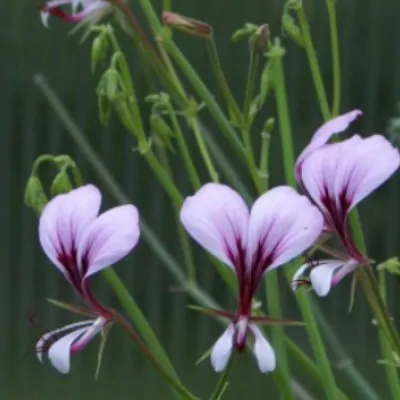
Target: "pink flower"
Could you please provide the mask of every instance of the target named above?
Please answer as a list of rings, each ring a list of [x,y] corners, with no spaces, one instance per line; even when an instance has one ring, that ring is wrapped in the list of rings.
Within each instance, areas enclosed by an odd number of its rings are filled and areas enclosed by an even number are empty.
[[[239,302],[235,314],[219,310],[215,313],[231,318],[231,322],[226,330],[214,345],[211,354],[211,362],[215,371],[222,371],[226,366],[234,346],[240,352],[244,350],[249,331],[254,340],[254,352],[260,371],[265,372],[274,370],[276,363],[274,350],[254,322],[262,320],[251,316],[252,300],[265,272],[272,270],[289,261],[311,246],[320,234],[323,227],[323,218],[317,208],[304,196],[299,195],[290,187],[282,186],[271,190],[259,197],[252,207],[250,212],[240,195],[225,185],[211,183],[205,185],[193,196],[187,198],[182,207],[180,215],[181,221],[192,238],[217,258],[233,269],[236,275],[239,289]]]
[[[48,258],[59,270],[83,302],[85,306],[85,314],[91,317],[89,320],[68,325],[44,335],[39,341],[36,346],[38,358],[42,362],[44,350],[49,339],[64,332],[70,332],[50,345],[47,355],[53,366],[62,373],[67,373],[70,368],[70,356],[82,350],[94,336],[103,330],[113,317],[113,312],[101,305],[91,291],[88,278],[115,263],[127,255],[136,245],[140,236],[138,210],[132,205],[125,205],[114,208],[98,215],[101,203],[101,195],[98,189],[92,185],[86,185],[68,193],[54,197],[46,206],[40,218],[39,227],[39,236],[41,245]]]
[[[100,14],[105,8],[111,6],[107,1],[99,0],[54,0],[46,3],[40,7],[41,18],[43,23],[47,28],[48,24],[48,19],[51,14],[57,17],[66,21],[73,22],[79,22],[88,18],[94,17]],[[72,5],[72,14],[65,13],[61,7],[65,5]],[[80,10],[78,13],[77,11],[80,6]]]
[[[399,151],[391,145],[389,141],[380,135],[373,135],[367,138],[361,138],[358,134],[339,143],[327,143],[332,135],[345,130],[354,119],[362,114],[358,109],[338,117],[324,124],[315,134],[310,143],[300,155],[296,164],[296,177],[305,192],[324,215],[326,231],[337,234],[349,258],[347,261],[329,260],[322,261],[316,266],[307,264],[303,265],[294,277],[293,287],[297,289],[296,281],[305,273],[309,274],[308,279],[318,295],[323,296],[328,294],[332,286],[336,285],[342,278],[363,264],[368,263],[368,258],[359,251],[351,239],[348,226],[348,216],[350,211],[361,201],[387,180],[398,169],[400,162]]]

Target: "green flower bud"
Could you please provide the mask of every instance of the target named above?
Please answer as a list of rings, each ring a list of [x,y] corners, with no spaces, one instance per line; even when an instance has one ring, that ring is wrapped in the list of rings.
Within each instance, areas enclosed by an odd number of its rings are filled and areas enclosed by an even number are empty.
[[[57,195],[67,193],[73,189],[73,186],[67,172],[67,167],[65,166],[59,171],[53,180],[50,190],[51,196],[53,197]]]
[[[39,216],[43,209],[47,205],[48,199],[46,195],[42,184],[39,178],[35,175],[31,175],[28,181],[25,189],[24,200],[26,205],[32,208]]]

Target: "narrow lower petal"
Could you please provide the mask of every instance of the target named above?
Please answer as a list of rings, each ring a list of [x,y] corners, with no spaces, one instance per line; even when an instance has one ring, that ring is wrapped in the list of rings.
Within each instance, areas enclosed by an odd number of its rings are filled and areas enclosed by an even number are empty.
[[[39,223],[39,240],[44,251],[50,260],[66,275],[67,271],[60,258],[65,256],[70,258],[76,251],[76,245],[81,240],[82,234],[85,229],[97,216],[101,202],[101,195],[98,189],[92,185],[87,185],[73,190],[66,194],[55,196],[45,207],[41,215]]]
[[[248,208],[239,194],[227,186],[219,184],[210,183],[205,185],[193,196],[186,198],[180,212],[180,218],[182,223],[192,238],[212,254],[226,264],[233,268],[235,263],[241,256],[241,251],[246,243],[247,227],[249,215]]]
[[[71,353],[73,354],[78,352],[82,350],[104,327],[107,323],[108,321],[106,318],[100,317],[93,322],[91,326],[87,328],[85,332],[79,339],[75,341],[71,347]]]
[[[230,324],[223,334],[220,337],[214,345],[212,349],[210,357],[212,366],[216,372],[220,372],[224,370],[228,362],[232,352],[234,340],[235,329],[233,324]]]
[[[308,264],[303,264],[295,273],[293,276],[291,283],[291,288],[293,291],[297,291],[299,287],[303,286],[307,282],[309,278],[307,273],[310,269],[310,265],[307,263]]]
[[[318,129],[313,136],[310,143],[303,151],[298,158],[296,162],[296,178],[298,182],[302,182],[302,163],[309,155],[322,146],[326,144],[333,135],[345,131],[352,122],[363,113],[359,110],[354,110],[339,116],[327,122]]]
[[[44,361],[43,360],[43,355],[47,352],[46,347],[48,348],[49,341],[53,342],[57,341],[54,339],[60,335],[58,334],[68,331],[75,330],[79,328],[85,327],[85,329],[94,323],[92,319],[88,321],[84,321],[67,325],[63,327],[46,333],[40,338],[35,347],[36,354],[40,362]]]
[[[139,239],[140,234],[139,221],[139,215],[135,206],[131,205],[123,205],[112,209],[102,214],[88,226],[83,235],[79,244],[77,252],[77,257],[82,275],[86,278],[115,263],[127,255],[136,245]]]
[[[254,336],[254,344],[253,351],[256,358],[259,370],[263,373],[272,372],[276,367],[276,358],[275,353],[272,347],[257,326],[253,324],[248,325]]]
[[[319,261],[319,265],[312,268],[310,272],[310,278],[311,284],[313,288],[317,295],[321,297],[325,297],[330,291],[333,285],[333,277],[336,272],[342,268],[345,263],[343,261],[333,260],[324,260],[320,262]]]
[[[64,374],[68,373],[70,369],[71,347],[74,342],[81,336],[86,332],[87,328],[81,328],[77,330],[66,335],[54,343],[49,349],[48,353],[48,357],[51,363],[59,372]]]
[[[273,189],[261,196],[254,204],[251,211],[249,226],[246,264],[249,269],[260,268],[264,270],[278,267],[300,254],[313,244],[322,232],[324,220],[321,214],[317,208],[304,196],[299,195],[295,190],[287,186],[281,186]]]

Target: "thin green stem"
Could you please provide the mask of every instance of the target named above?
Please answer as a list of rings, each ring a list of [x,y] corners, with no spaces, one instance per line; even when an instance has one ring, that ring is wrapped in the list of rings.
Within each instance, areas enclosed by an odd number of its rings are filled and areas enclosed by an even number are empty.
[[[356,271],[357,277],[361,285],[373,313],[376,318],[380,328],[384,331],[388,339],[391,343],[392,349],[398,354],[400,354],[400,338],[386,307],[379,290],[378,284],[370,266],[366,266]],[[358,212],[355,208],[351,213],[349,218],[353,236],[356,246],[363,254],[367,254],[364,237]]]
[[[169,53],[178,65],[199,96],[206,105],[209,111],[216,123],[239,157],[242,162],[246,162],[245,153],[236,133],[231,124],[222,111],[213,96],[192,67],[185,57],[172,41],[166,40],[165,45]]]
[[[172,1],[170,0],[163,0],[163,10],[166,11],[170,11],[171,9],[171,5]]]
[[[320,106],[323,117],[326,120],[330,119],[331,115],[323,81],[319,66],[318,60],[316,54],[313,42],[311,37],[309,25],[301,2],[300,1],[296,9],[300,27],[304,41],[304,45],[308,60],[317,96]]]
[[[250,114],[251,110],[251,103],[254,93],[254,89],[260,56],[259,51],[254,49],[253,42],[250,45],[250,57],[244,103],[243,110],[242,137],[246,155],[249,171],[255,186],[259,193],[262,189],[263,185],[261,177],[255,161],[251,137],[251,125],[252,119]]]
[[[385,368],[387,379],[393,398],[394,399],[400,399],[400,385],[398,373],[397,371],[398,367],[396,367],[395,362],[390,344],[389,344],[386,336],[379,328],[379,337],[381,346],[381,350],[383,357],[385,361]],[[387,284],[386,279],[386,271],[383,269],[379,271],[379,281],[380,293],[385,303],[386,303],[387,292],[386,288]]]
[[[201,155],[205,164],[207,170],[210,177],[213,182],[218,182],[219,178],[217,170],[216,170],[210,155],[206,146],[200,130],[198,119],[194,116],[189,116],[189,123],[192,129]]]
[[[275,373],[277,376],[277,381],[282,398],[286,400],[296,400],[291,382],[291,377],[286,346],[285,339],[285,332],[283,326],[276,325],[269,328],[271,329],[275,351],[279,360],[279,367]],[[275,318],[282,318],[279,284],[277,270],[269,272],[265,281],[265,294],[268,307],[268,315],[269,315]],[[265,159],[265,172],[268,173],[268,163]],[[268,185],[264,185],[263,190],[268,190]],[[268,153],[263,157],[268,159]]]
[[[268,187],[269,183],[269,173],[268,169],[269,151],[271,136],[271,134],[267,131],[263,131],[261,134],[261,144],[260,165],[260,169],[259,167],[262,186],[262,192],[266,191]]]
[[[191,156],[190,151],[186,143],[186,141],[175,113],[170,102],[167,102],[166,106],[172,125],[181,155],[187,172],[192,185],[195,190],[200,189],[201,183],[198,173]]]
[[[286,92],[282,59],[283,53],[278,39],[275,44],[276,48],[276,54],[273,60],[274,64],[274,84],[277,107],[277,111],[280,129],[282,145],[282,151],[284,162],[284,168],[287,183],[292,187],[296,186],[294,175],[294,155],[290,121]],[[324,388],[328,399],[332,400],[336,399],[336,394],[337,388],[329,360],[309,301],[306,293],[298,293],[297,298],[306,326],[307,332],[318,364],[324,377],[325,384]],[[289,269],[286,269],[286,275],[289,281],[291,280]],[[270,51],[271,57],[275,55]]]
[[[250,112],[252,99],[254,94],[254,88],[260,59],[260,55],[258,51],[254,49],[252,44],[250,44],[251,49],[250,50],[250,57],[245,95],[245,97],[243,109],[244,129],[248,131],[250,130],[251,118]]]
[[[193,254],[189,238],[180,221],[179,216],[180,207],[175,204],[173,204],[175,219],[177,222],[177,227],[179,238],[181,245],[181,249],[183,254],[184,264],[186,268],[187,274],[187,278],[189,282],[196,282],[196,271],[194,261]],[[169,160],[168,155],[163,145],[158,145],[158,151],[161,159],[166,171],[173,181],[173,175]]]
[[[315,383],[322,387],[324,387],[325,382],[320,370],[315,364],[301,349],[295,342],[291,340],[286,336],[285,339],[287,348],[289,352],[297,361],[299,365]],[[347,396],[337,387],[337,398],[343,400],[349,400]],[[364,399],[373,400],[379,400],[379,397],[368,396],[362,398]]]
[[[282,146],[283,162],[286,181],[291,187],[296,187],[296,183],[294,175],[294,154],[288,104],[287,100],[285,79],[282,58],[284,53],[279,41],[277,40],[274,46],[274,49],[270,51],[271,56],[270,56],[273,61],[273,77],[275,94],[277,110]]]
[[[174,67],[166,50],[164,44],[164,40],[160,38],[157,38],[156,41],[157,47],[160,53],[162,60],[163,60],[169,75],[175,86],[178,93],[179,93],[179,97],[186,100],[186,95],[183,87],[179,79]]]
[[[236,358],[236,354],[234,351],[230,358],[226,367],[217,383],[217,384],[211,396],[210,395],[210,400],[218,400],[222,399],[223,394],[225,393],[228,385],[228,379],[233,369],[234,363]]]
[[[241,126],[243,118],[238,105],[232,94],[221,65],[218,53],[215,42],[213,37],[209,38],[211,39],[207,39],[207,48],[215,76],[216,76],[217,82],[224,97],[228,107],[229,113],[233,118],[234,122],[237,126]]]
[[[333,78],[333,90],[332,109],[331,116],[334,117],[338,115],[340,111],[340,98],[341,82],[340,59],[340,55],[338,33],[337,21],[336,8],[336,0],[326,0],[329,22],[330,31],[331,47],[332,66]]]
[[[292,388],[290,371],[285,340],[285,332],[283,326],[276,325],[270,327],[272,334],[274,347],[279,361],[279,369],[274,373],[279,375],[277,378],[280,383],[279,388],[281,396],[286,400],[295,399],[294,393]],[[265,288],[268,307],[268,315],[276,318],[280,318],[282,317],[279,287],[277,271],[272,271],[267,274]]]
[[[184,386],[177,382],[175,378],[171,376],[162,363],[161,364],[157,358],[156,359],[146,346],[139,335],[125,319],[123,316],[117,313],[114,318],[116,322],[117,322],[122,326],[139,348],[155,368],[175,390],[181,397],[180,398],[191,400],[200,400],[190,393]]]

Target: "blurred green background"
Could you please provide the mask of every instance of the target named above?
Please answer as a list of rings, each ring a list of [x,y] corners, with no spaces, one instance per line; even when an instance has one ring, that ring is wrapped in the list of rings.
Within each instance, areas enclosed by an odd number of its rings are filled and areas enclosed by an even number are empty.
[[[96,343],[73,360],[72,373],[63,377],[49,366],[38,363],[33,350],[38,335],[25,318],[29,311],[35,310],[44,329],[52,329],[74,321],[74,316],[48,305],[46,297],[74,302],[73,293],[42,253],[38,243],[36,217],[23,203],[24,188],[33,160],[42,153],[69,153],[79,164],[86,180],[100,184],[98,177],[64,129],[33,81],[34,73],[44,74],[128,196],[174,256],[180,260],[181,254],[168,199],[138,153],[133,151],[135,143],[117,122],[104,129],[98,122],[95,90],[99,76],[90,74],[90,44],[78,45],[79,37],[66,35],[71,26],[55,19],[50,19],[50,30],[41,26],[36,0],[3,1],[0,7],[0,162],[1,180],[0,203],[1,238],[0,263],[2,270],[0,285],[0,397],[7,400],[126,399],[171,399],[171,394],[155,372],[117,328],[110,335],[99,380],[94,381]],[[342,112],[359,107],[365,114],[353,127],[361,133],[386,132],[388,119],[397,113],[397,101],[400,97],[400,3],[396,0],[337,0],[341,49],[342,85]],[[174,290],[174,281],[143,240],[136,251],[116,268],[125,281],[161,339],[183,379],[203,399],[210,392],[217,378],[207,361],[196,367],[193,362],[214,342],[222,328],[209,318],[186,310],[191,301],[184,293]],[[210,23],[213,27],[227,77],[237,98],[242,101],[248,60],[246,43],[233,44],[230,39],[232,32],[247,22],[270,24],[273,35],[277,35],[284,1],[278,0],[173,0],[173,10]],[[341,369],[342,363],[353,363],[378,392],[381,399],[388,398],[383,370],[376,362],[379,357],[376,332],[362,296],[358,297],[352,313],[348,314],[349,282],[345,282],[328,299],[318,300],[351,359],[342,360],[331,354],[339,382],[352,399],[364,398],[353,391]],[[396,176],[360,207],[370,257],[380,261],[398,253],[399,235],[399,180]],[[303,51],[287,39],[285,63],[290,109],[297,154],[322,121]],[[259,374],[254,361],[249,355],[244,355],[236,366],[228,398],[270,399],[279,398],[271,378]],[[304,0],[327,88],[330,94],[331,70],[328,24],[324,0]],[[201,284],[226,307],[232,306],[232,300],[209,260],[198,251],[198,273]],[[205,49],[199,40],[176,35],[179,45],[207,83],[215,87]],[[130,60],[140,99],[148,94],[140,64],[128,40],[124,38],[123,43]],[[273,137],[272,183],[282,182],[279,148],[279,137]],[[394,317],[398,317],[398,278],[392,276],[389,285],[389,305]],[[286,289],[284,298],[285,316],[295,318],[299,314],[291,292]],[[98,279],[94,279],[97,292],[105,303],[116,304],[108,287]],[[291,328],[290,333],[306,350],[311,351],[302,328]],[[177,176],[186,194],[191,193],[178,160],[174,160]],[[117,202],[105,188],[105,202],[109,207]],[[307,383],[294,363],[294,374],[300,380]],[[274,115],[273,106],[264,109],[265,117]],[[153,1],[157,10],[161,11],[161,1]],[[315,398],[322,399],[324,394],[315,390]],[[139,18],[143,20],[137,5],[133,4]],[[210,124],[214,136],[219,132]]]

